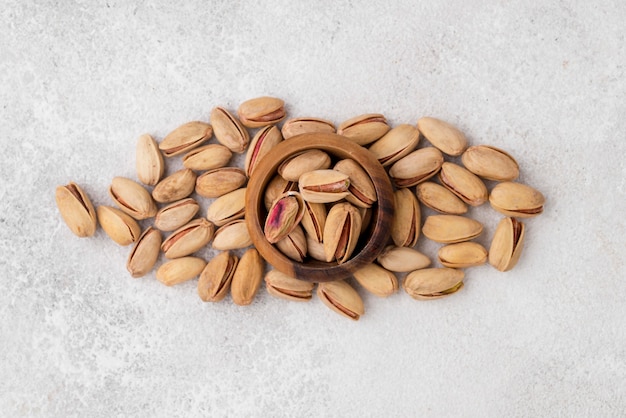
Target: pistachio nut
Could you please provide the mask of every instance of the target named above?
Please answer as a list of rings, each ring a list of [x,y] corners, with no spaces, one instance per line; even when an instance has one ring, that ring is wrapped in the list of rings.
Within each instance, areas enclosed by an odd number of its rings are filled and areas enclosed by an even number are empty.
[[[467,241],[477,237],[482,233],[483,227],[481,223],[473,219],[461,216],[453,215],[433,215],[426,218],[422,231],[426,237],[436,242],[448,244]]]
[[[332,122],[322,119],[310,117],[302,117],[300,118],[296,118],[285,121],[281,129],[282,135],[285,139],[298,135],[306,133],[335,133],[335,128]]]
[[[436,147],[427,147],[414,151],[395,162],[389,170],[389,174],[396,187],[412,187],[434,176],[440,169],[444,161],[442,153]]]
[[[308,235],[319,243],[323,241],[323,235],[327,214],[326,206],[321,203],[304,202],[304,212],[301,221],[302,226]]]
[[[358,209],[349,203],[346,202],[333,205],[328,213],[324,230],[324,250],[327,263],[336,260],[338,264],[342,264],[348,260],[354,251],[360,235],[362,220]]]
[[[109,237],[119,245],[125,246],[137,241],[141,233],[140,227],[134,219],[120,210],[109,206],[99,206],[97,209],[97,216],[100,224]]]
[[[401,247],[411,247],[415,246],[420,235],[421,219],[421,212],[420,207],[415,195],[407,188],[402,188],[394,191],[394,197],[395,211],[392,223],[391,237],[396,246]]]
[[[212,126],[204,122],[196,121],[183,124],[168,134],[159,145],[159,148],[165,157],[170,157],[185,153],[198,146],[210,139],[213,133]]]
[[[157,212],[154,223],[157,228],[162,231],[172,231],[177,229],[189,222],[196,214],[200,208],[199,204],[192,198],[187,198],[174,202],[164,207]]]
[[[350,183],[349,178],[346,174],[333,170],[326,169],[324,170],[315,170],[302,174],[299,180],[299,190],[304,200],[309,202],[318,203],[328,203],[335,202],[344,198],[349,195],[349,189]]]
[[[273,244],[281,240],[291,233],[295,227],[299,224],[305,212],[305,203],[301,195],[297,192],[287,192],[276,199],[269,211],[264,226],[264,232],[266,240]]]
[[[258,162],[266,155],[267,155],[272,148],[283,140],[281,133],[275,125],[269,125],[259,130],[252,140],[252,141],[246,155],[245,164],[245,171],[248,176],[250,176]]]
[[[497,211],[507,216],[525,218],[537,216],[543,212],[543,207],[545,200],[544,196],[537,190],[529,186],[520,183],[508,182],[504,182],[496,185],[492,190],[489,199],[491,206]]]
[[[351,159],[344,159],[337,162],[333,168],[335,170],[343,173],[349,176],[350,184],[348,190],[350,193],[346,198],[347,201],[359,207],[368,208],[372,206],[377,200],[376,190],[370,177],[360,165],[355,161]]]
[[[199,171],[216,169],[226,166],[232,157],[232,152],[226,146],[219,144],[209,144],[192,150],[185,155],[182,160],[183,166],[190,169]]]
[[[403,287],[407,294],[417,300],[428,300],[437,299],[455,293],[463,287],[464,271],[447,268],[429,268],[414,271],[408,274],[403,281]]]
[[[238,153],[244,152],[249,143],[249,135],[247,130],[242,126],[241,122],[225,109],[221,107],[216,107],[211,111],[210,120],[213,127],[216,139],[223,145],[233,152]]]
[[[463,242],[459,243],[446,245],[440,248],[438,252],[438,260],[443,266],[451,268],[464,268],[482,265],[486,262],[488,253],[486,249],[480,244],[473,242]]]
[[[412,248],[406,247],[399,247],[391,245],[386,247],[383,251],[377,258],[377,262],[386,269],[395,272],[403,273],[425,268],[429,266],[431,262],[429,258],[420,252]]]
[[[371,263],[353,273],[353,276],[358,283],[369,292],[380,297],[387,297],[398,291],[398,280],[395,274],[378,265]]]
[[[462,154],[462,163],[471,172],[483,178],[498,181],[510,181],[516,179],[519,175],[519,166],[515,159],[510,155],[504,151],[495,147],[486,145],[471,146]]]
[[[523,247],[525,235],[525,227],[523,223],[511,217],[507,217],[502,219],[499,223],[494,234],[489,251],[489,263],[500,271],[507,271],[512,269],[517,263],[521,254]]]
[[[264,203],[266,210],[269,210],[273,203],[276,198],[286,192],[291,191],[298,191],[298,183],[289,181],[286,180],[279,175],[275,175],[270,181],[266,187],[264,195]]]
[[[207,171],[196,178],[195,192],[204,197],[211,198],[219,197],[238,189],[246,183],[247,177],[245,173],[242,169],[235,167],[223,167]]]
[[[326,259],[324,250],[324,246],[323,242],[319,242],[316,238],[307,233],[305,234],[306,238],[307,255],[313,259],[319,261],[325,262]]]
[[[479,206],[488,200],[488,192],[486,186],[480,178],[466,169],[456,164],[449,162],[444,162],[439,173],[439,179],[442,185],[448,189],[466,203],[472,206]]]
[[[419,132],[416,127],[406,124],[402,124],[395,127],[388,132],[381,138],[372,144],[369,149],[383,166],[388,166],[392,164],[413,151],[418,144],[420,139]]]
[[[217,226],[221,226],[224,225],[232,220],[243,218],[245,210],[245,200],[246,188],[240,188],[217,198],[207,209],[207,218]]]
[[[256,249],[252,248],[246,251],[242,256],[235,270],[231,283],[231,296],[234,303],[241,306],[248,305],[252,302],[262,282],[265,265],[263,260]]]
[[[144,184],[152,186],[156,185],[164,174],[164,170],[165,168],[162,154],[155,140],[149,134],[145,134],[138,137],[136,148],[136,170],[138,179]]]
[[[198,257],[187,256],[171,260],[163,264],[157,269],[156,278],[162,283],[167,286],[171,286],[188,281],[198,276],[202,272],[206,265],[206,261]]]
[[[192,220],[192,221],[175,231],[162,243],[161,248],[166,258],[177,258],[189,255],[199,250],[208,244],[213,237],[215,226],[210,222],[203,218]]]
[[[330,282],[323,282],[318,284],[317,295],[328,308],[341,315],[354,320],[358,320],[364,313],[364,306],[361,298],[354,288],[344,281],[332,281]]]
[[[182,169],[161,180],[155,187],[152,192],[152,196],[154,200],[160,203],[170,203],[188,197],[194,190],[197,175],[190,169]]]
[[[381,114],[364,114],[349,119],[341,123],[337,131],[338,134],[348,138],[356,143],[360,145],[365,145],[373,142],[377,140],[387,133],[390,129],[385,117]]]
[[[314,283],[297,279],[287,275],[277,270],[270,270],[265,276],[266,289],[270,295],[291,301],[304,302],[311,300],[314,286]]]
[[[160,232],[152,227],[150,225],[139,237],[129,255],[127,262],[126,267],[132,277],[137,278],[142,277],[149,273],[153,268],[159,256],[162,239]]]
[[[246,127],[253,128],[276,124],[285,118],[286,114],[284,107],[284,101],[280,99],[272,97],[260,97],[248,100],[241,104],[238,109],[238,114],[241,121]]]
[[[134,218],[140,220],[150,218],[155,216],[157,212],[157,207],[149,192],[144,187],[130,179],[122,177],[114,177],[108,191],[111,198],[120,209]]]
[[[331,164],[331,160],[328,154],[323,151],[314,149],[302,152],[287,159],[280,164],[278,168],[278,172],[285,180],[297,182],[302,174],[315,170],[328,169]]]
[[[237,256],[233,255],[227,251],[219,254],[207,263],[200,275],[197,288],[199,296],[203,302],[217,302],[222,300],[227,294],[230,288],[231,282],[233,276],[239,260]]]
[[[67,185],[63,186],[58,186],[55,191],[55,198],[58,209],[64,221],[73,233],[79,237],[89,237],[95,234],[97,223],[96,213],[90,199],[76,183],[71,182]]]
[[[434,146],[446,154],[453,156],[458,156],[462,154],[467,147],[467,140],[464,134],[452,125],[448,123],[438,119],[430,117],[422,117],[417,122],[417,127],[422,135]]]
[[[215,232],[212,244],[212,248],[218,250],[232,250],[245,248],[252,245],[253,243],[250,237],[245,220],[241,219],[236,219],[238,220],[231,221],[222,226]]]
[[[420,202],[431,209],[441,213],[459,215],[466,213],[468,209],[466,204],[448,189],[434,182],[424,182],[417,185],[416,190],[417,197]]]
[[[302,262],[306,258],[308,251],[306,237],[301,227],[297,225],[290,234],[275,244],[276,248],[289,258],[298,262]]]

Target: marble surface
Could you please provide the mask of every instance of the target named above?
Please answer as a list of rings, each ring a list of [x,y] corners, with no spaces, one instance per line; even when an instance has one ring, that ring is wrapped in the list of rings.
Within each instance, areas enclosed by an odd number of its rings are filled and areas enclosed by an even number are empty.
[[[625,277],[626,149],[625,7],[623,2],[443,1],[439,2],[265,1],[109,1],[104,2],[5,0],[0,11],[0,254],[0,415],[9,417],[242,416],[358,417],[403,416],[619,416],[626,410],[626,283]],[[274,299],[262,288],[251,307],[236,307],[229,298],[218,304],[201,303],[193,281],[169,289],[150,276],[135,280],[124,270],[128,250],[112,243],[100,229],[92,239],[76,239],[61,220],[54,203],[54,188],[71,180],[81,184],[97,206],[110,203],[106,190],[113,176],[134,177],[135,138],[147,132],[159,139],[186,120],[207,120],[211,108],[219,104],[233,110],[243,101],[261,94],[284,98],[290,116],[318,116],[337,123],[361,113],[383,112],[394,126],[428,114],[450,121],[463,130],[472,144],[490,144],[510,151],[522,166],[520,180],[541,190],[547,198],[544,215],[527,222],[527,244],[518,266],[506,275],[486,266],[467,270],[465,289],[451,297],[431,302],[415,302],[402,291],[384,300],[360,290],[367,312],[358,323],[349,321],[328,310],[317,298],[301,305]],[[471,210],[471,215],[485,223],[485,233],[477,240],[487,246],[499,217],[487,206]],[[432,256],[438,247],[422,237],[417,247]]]

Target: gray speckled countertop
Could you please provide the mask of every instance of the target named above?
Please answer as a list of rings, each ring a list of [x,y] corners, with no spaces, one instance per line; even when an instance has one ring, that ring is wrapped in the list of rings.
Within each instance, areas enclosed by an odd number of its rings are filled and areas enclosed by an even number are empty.
[[[299,2],[190,1],[176,6],[167,1],[47,2],[7,0],[0,11],[0,179],[0,415],[56,417],[191,416],[481,416],[618,416],[626,411],[626,281],[624,277],[626,192],[626,55],[624,2],[567,1],[551,5],[525,0],[479,4],[467,1],[366,3],[345,1]],[[360,290],[367,312],[358,323],[349,321],[328,310],[317,298],[301,305],[273,298],[262,288],[252,306],[236,307],[229,298],[215,305],[200,302],[194,281],[167,289],[151,275],[135,281],[124,268],[129,248],[117,247],[100,229],[92,239],[76,239],[61,220],[54,202],[54,187],[72,180],[82,185],[96,205],[110,203],[106,190],[114,175],[134,177],[135,138],[146,131],[159,139],[186,120],[205,120],[216,104],[235,110],[240,102],[261,94],[284,98],[290,116],[319,116],[337,123],[361,113],[382,112],[392,124],[413,123],[421,116],[432,115],[450,121],[464,131],[472,144],[489,144],[508,150],[521,164],[521,181],[539,188],[547,198],[544,215],[527,222],[527,243],[518,267],[505,275],[488,266],[467,270],[465,288],[458,294],[432,302],[415,302],[402,291],[384,300]],[[470,211],[486,228],[479,241],[487,246],[499,217],[486,206]],[[418,247],[432,256],[438,247],[421,237]]]

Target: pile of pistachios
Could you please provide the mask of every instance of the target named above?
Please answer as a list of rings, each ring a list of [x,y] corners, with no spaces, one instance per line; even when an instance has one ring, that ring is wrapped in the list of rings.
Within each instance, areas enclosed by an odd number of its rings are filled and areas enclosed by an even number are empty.
[[[401,124],[392,128],[382,114],[364,114],[345,121],[337,127],[329,120],[307,117],[292,118],[277,126],[287,117],[283,100],[271,97],[259,97],[242,103],[235,114],[220,106],[211,110],[209,122],[195,121],[181,125],[158,142],[150,134],[141,135],[136,142],[136,180],[114,176],[108,191],[113,205],[101,205],[96,210],[81,187],[73,182],[56,188],[57,209],[72,232],[79,237],[93,237],[99,224],[112,240],[122,246],[133,244],[126,264],[131,277],[142,277],[150,273],[163,255],[166,260],[156,270],[156,278],[169,287],[198,277],[198,295],[204,301],[221,301],[229,292],[234,303],[245,306],[253,301],[264,279],[268,294],[292,301],[310,301],[316,285],[318,297],[333,311],[355,320],[365,313],[361,296],[347,280],[315,284],[269,269],[252,243],[244,217],[247,180],[262,159],[282,140],[304,133],[335,133],[369,150],[387,172],[394,188],[395,213],[392,221],[391,240],[375,261],[352,275],[358,285],[381,298],[397,292],[401,278],[404,291],[415,299],[427,300],[445,297],[463,288],[464,269],[488,262],[500,271],[508,271],[517,264],[524,246],[525,228],[520,219],[542,214],[545,197],[532,187],[514,181],[519,175],[519,165],[509,153],[489,145],[468,146],[465,135],[449,123],[430,117],[419,118],[416,125]],[[377,197],[370,178],[360,165],[349,159],[335,161],[322,150],[308,150],[282,162],[263,194],[267,214],[264,227],[265,239],[297,263],[309,258],[330,263],[343,263],[351,258],[358,237],[366,228]],[[504,215],[494,233],[489,251],[474,240],[484,230],[481,223],[466,216],[468,206],[479,206],[488,201],[492,208]],[[435,258],[442,267],[429,268],[432,259],[418,250],[420,234],[442,245]],[[183,168],[165,177],[165,160],[181,155]],[[208,261],[194,254],[209,246],[220,253]],[[229,166],[234,155],[246,153],[244,167]],[[210,201],[205,217],[197,217],[201,198]],[[440,214],[427,216],[422,225],[420,203]],[[153,223],[142,230],[138,221],[151,219]],[[461,156],[462,165],[444,159]],[[498,182],[489,191],[484,180]],[[431,145],[417,148],[419,143],[427,141]]]

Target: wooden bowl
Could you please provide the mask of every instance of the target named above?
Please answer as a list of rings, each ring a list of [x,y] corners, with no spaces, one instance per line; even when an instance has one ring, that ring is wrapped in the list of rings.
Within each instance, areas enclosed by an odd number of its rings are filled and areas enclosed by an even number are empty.
[[[347,278],[354,272],[374,261],[387,244],[389,240],[394,209],[392,185],[384,169],[373,155],[364,148],[339,135],[326,133],[309,133],[292,137],[278,144],[257,165],[248,182],[246,200],[245,218],[251,238],[256,248],[265,260],[275,268],[284,273],[296,278],[313,282],[323,282]],[[377,195],[377,201],[372,207],[372,216],[368,230],[363,232],[351,258],[342,264],[321,262],[314,260],[306,260],[300,263],[287,257],[265,239],[263,227],[267,213],[264,204],[264,194],[267,184],[277,173],[278,165],[291,156],[310,149],[318,149],[327,152],[334,160],[350,158],[359,163],[372,179]]]

